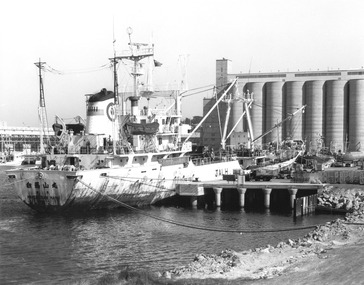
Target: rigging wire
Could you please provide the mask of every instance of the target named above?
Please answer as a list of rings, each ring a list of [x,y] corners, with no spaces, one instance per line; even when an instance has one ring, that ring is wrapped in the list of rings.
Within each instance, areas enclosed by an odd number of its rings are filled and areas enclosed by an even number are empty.
[[[84,69],[70,70],[58,70],[54,68],[47,64],[45,64],[44,69],[44,70],[54,74],[60,75],[75,74],[86,73],[95,72],[110,68],[110,63],[108,63],[97,67]]]
[[[106,176],[104,177],[109,178],[123,181],[128,182],[135,183],[139,183],[142,185],[146,185],[146,186],[158,188],[164,190],[159,190],[159,192],[175,192],[175,189],[168,189],[164,187],[150,183],[145,182],[147,181],[140,180],[140,178],[134,178],[128,179],[120,177],[114,176]],[[167,179],[147,179],[151,181],[155,180],[159,182],[166,180]],[[143,194],[147,194],[151,192],[137,192]],[[170,180],[172,180],[171,178]]]
[[[291,121],[291,122],[295,123],[294,124],[289,131],[289,133],[293,138],[293,136],[296,132],[298,130],[298,126],[299,127],[302,120],[302,111],[299,116],[299,119],[295,120],[294,119],[293,117]]]
[[[198,92],[195,92],[187,95],[183,95],[182,98],[188,97],[193,95],[200,94],[200,93],[208,91],[213,90],[216,88],[224,88],[230,85],[232,83],[226,83],[228,84],[219,85],[221,86],[209,85],[205,86],[196,88],[190,89],[186,91],[183,92],[186,93],[190,91],[196,90],[207,87],[211,86],[211,87]],[[215,95],[214,96],[215,98]]]
[[[16,183],[28,180],[25,178],[23,179],[21,179],[10,183],[4,184],[0,184],[5,187],[13,185]],[[4,182],[7,180],[5,177]]]

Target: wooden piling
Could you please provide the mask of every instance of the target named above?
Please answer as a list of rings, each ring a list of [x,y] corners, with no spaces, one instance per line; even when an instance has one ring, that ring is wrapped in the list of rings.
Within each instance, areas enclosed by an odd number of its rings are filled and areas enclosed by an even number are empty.
[[[294,213],[294,217],[297,217],[311,214],[311,213],[315,212],[316,204],[317,206],[317,194],[313,194],[313,195],[301,197],[294,200],[294,207],[293,211]]]

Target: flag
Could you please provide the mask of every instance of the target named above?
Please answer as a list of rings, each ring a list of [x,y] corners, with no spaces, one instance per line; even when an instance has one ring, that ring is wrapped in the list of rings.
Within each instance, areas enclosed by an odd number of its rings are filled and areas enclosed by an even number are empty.
[[[154,66],[157,67],[162,66],[162,63],[157,61],[158,60],[154,60]]]

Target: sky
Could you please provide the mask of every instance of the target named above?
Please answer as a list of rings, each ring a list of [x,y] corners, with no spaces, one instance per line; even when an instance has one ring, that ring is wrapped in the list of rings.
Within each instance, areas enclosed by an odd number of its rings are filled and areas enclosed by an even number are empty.
[[[95,1],[69,0],[56,1],[46,0],[13,0],[0,2],[0,122],[5,121],[8,126],[38,126],[39,81],[38,70],[34,63],[40,60],[60,73],[45,71],[42,76],[49,125],[54,122],[55,115],[64,118],[71,118],[79,115],[85,119],[85,94],[95,93],[104,88],[113,90],[113,72],[107,66],[115,48],[117,54],[126,49],[129,39],[126,31],[129,26],[133,29],[132,39],[137,42],[153,42],[155,47],[155,59],[164,64],[155,70],[154,83],[161,85],[177,85],[181,80],[181,58],[185,59],[186,80],[189,90],[215,84],[216,60],[224,57],[231,60],[233,73],[343,69],[356,69],[364,67],[364,0],[238,0],[186,0],[182,1],[164,0],[144,0],[136,1],[114,0]],[[202,116],[203,97],[211,97],[211,90],[182,99],[182,117]],[[130,86],[131,80],[125,64],[120,63],[118,80],[120,86]]]

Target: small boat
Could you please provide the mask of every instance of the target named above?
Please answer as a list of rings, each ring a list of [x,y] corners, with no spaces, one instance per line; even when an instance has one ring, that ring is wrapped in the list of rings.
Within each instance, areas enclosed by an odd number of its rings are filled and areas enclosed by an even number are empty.
[[[144,108],[140,110],[138,103],[143,94],[148,94],[148,100],[154,98],[149,94],[158,94],[158,90],[143,91],[138,89],[139,61],[153,56],[155,46],[129,42],[130,51],[126,54],[112,59],[115,73],[117,60],[132,60],[134,85],[132,95],[118,92],[116,87],[113,92],[104,89],[87,97],[87,118],[85,122],[78,119],[76,123],[68,124],[58,116],[53,127],[58,144],[45,147],[46,152],[41,155],[41,165],[32,167],[7,171],[7,175],[20,199],[27,205],[38,212],[56,212],[111,208],[125,204],[134,206],[154,204],[174,196],[181,181],[208,181],[221,180],[224,174],[233,174],[236,169],[241,169],[238,161],[228,157],[221,159],[193,159],[188,155],[192,149],[192,142],[181,139],[181,92],[177,90],[161,91],[160,96],[164,94],[173,99],[172,107],[161,109]],[[129,114],[124,105],[125,97],[131,102]],[[236,80],[230,84],[235,85]]]
[[[125,128],[126,126],[128,132],[132,135],[152,135],[156,134],[159,128],[159,124],[158,122],[146,123],[142,124],[140,123],[136,123],[128,122],[125,124]]]
[[[21,165],[24,158],[24,154],[21,152],[14,151],[14,152],[5,153],[1,153],[0,156],[0,165],[11,166],[19,166]]]

